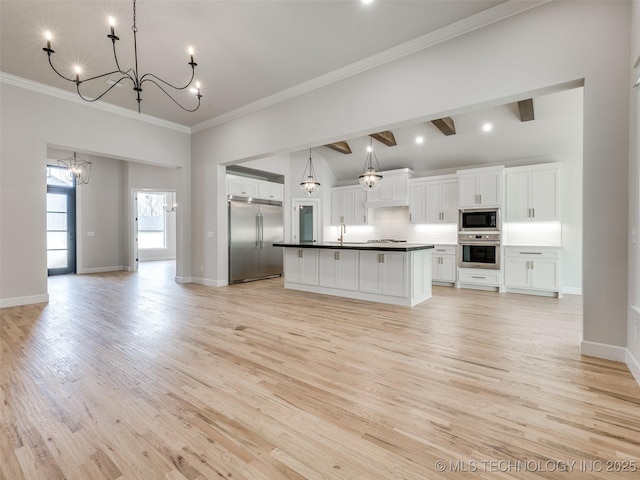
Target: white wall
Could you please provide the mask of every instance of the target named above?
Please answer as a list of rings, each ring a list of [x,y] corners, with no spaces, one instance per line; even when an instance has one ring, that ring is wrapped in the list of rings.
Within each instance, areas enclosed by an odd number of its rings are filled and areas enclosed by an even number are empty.
[[[384,129],[389,125],[448,114],[473,106],[477,107],[521,99],[554,86],[584,81],[584,210],[589,214],[584,216],[584,303],[583,350],[600,343],[608,346],[603,354],[619,356],[620,348],[626,346],[628,181],[629,119],[628,83],[629,71],[630,4],[626,2],[552,2],[485,28],[232,121],[195,133],[192,137],[192,155],[194,206],[202,217],[215,224],[220,172],[215,168],[218,164],[297,150]],[[217,262],[218,241],[224,233],[224,225],[218,224],[217,237],[194,252],[194,264],[208,264],[214,279],[223,277],[225,268]],[[601,226],[603,217],[607,219],[606,227]]]
[[[630,131],[629,196],[629,254],[628,299],[627,346],[630,357],[626,360],[636,378],[640,383],[640,237],[632,237],[634,229],[637,235],[640,229],[640,86],[631,90],[630,99]],[[632,5],[632,30],[630,63],[633,65],[640,57],[640,1],[634,1]],[[640,64],[633,73],[630,82],[635,81],[640,74]]]
[[[0,87],[0,99],[2,106],[0,113],[1,146],[0,151],[0,277],[0,307],[47,300],[47,281],[45,220],[47,147],[55,147],[122,160],[130,160],[184,168],[180,188],[188,210],[190,202],[190,141],[188,132],[140,121],[137,117],[130,117],[91,107],[87,104],[47,95],[9,82],[3,77]],[[190,269],[190,214],[186,210],[183,222],[178,225],[179,268],[183,265]],[[100,182],[95,171],[92,175],[92,182]]]

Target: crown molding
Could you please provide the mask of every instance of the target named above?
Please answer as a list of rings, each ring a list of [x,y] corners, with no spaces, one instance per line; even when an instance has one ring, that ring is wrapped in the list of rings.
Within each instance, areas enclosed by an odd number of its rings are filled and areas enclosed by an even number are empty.
[[[183,133],[191,133],[190,128],[186,126],[144,114],[140,114],[136,112],[122,107],[99,101],[89,103],[83,100],[75,93],[64,90],[0,71],[0,83],[1,83],[21,88],[85,106],[129,118],[177,131]]]
[[[191,127],[192,134],[227,122],[295,97],[301,95],[404,57],[490,25],[516,15],[548,3],[553,0],[534,0],[530,1],[508,0],[493,7],[402,44],[379,53],[340,69],[333,71],[243,106],[198,124]]]

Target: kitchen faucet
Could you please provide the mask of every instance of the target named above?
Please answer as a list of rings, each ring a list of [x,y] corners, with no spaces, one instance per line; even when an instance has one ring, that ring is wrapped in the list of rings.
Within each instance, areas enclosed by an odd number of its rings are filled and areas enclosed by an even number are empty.
[[[339,243],[340,241],[340,246],[343,246],[344,236],[344,235],[346,232],[346,226],[344,222],[344,218],[342,215],[340,218],[340,235],[338,239]]]

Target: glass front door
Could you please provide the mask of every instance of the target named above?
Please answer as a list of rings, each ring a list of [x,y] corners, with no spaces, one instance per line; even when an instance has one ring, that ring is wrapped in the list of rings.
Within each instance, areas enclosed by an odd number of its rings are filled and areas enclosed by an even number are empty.
[[[73,180],[69,181],[66,175],[66,169],[55,167],[49,167],[49,172],[47,190],[47,206],[46,210],[47,220],[47,261],[48,275],[76,273],[76,246],[75,223],[75,187]]]

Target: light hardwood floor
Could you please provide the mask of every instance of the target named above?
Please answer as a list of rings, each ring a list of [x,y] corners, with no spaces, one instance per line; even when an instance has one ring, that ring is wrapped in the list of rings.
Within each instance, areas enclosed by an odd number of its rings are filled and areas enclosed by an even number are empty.
[[[50,303],[1,310],[1,479],[60,479],[349,479],[370,480],[460,478],[640,478],[640,388],[623,364],[580,356],[581,298],[556,299],[435,287],[433,298],[412,309],[284,290],[282,278],[220,288],[175,284],[165,262],[143,264],[140,272],[50,278]]]

